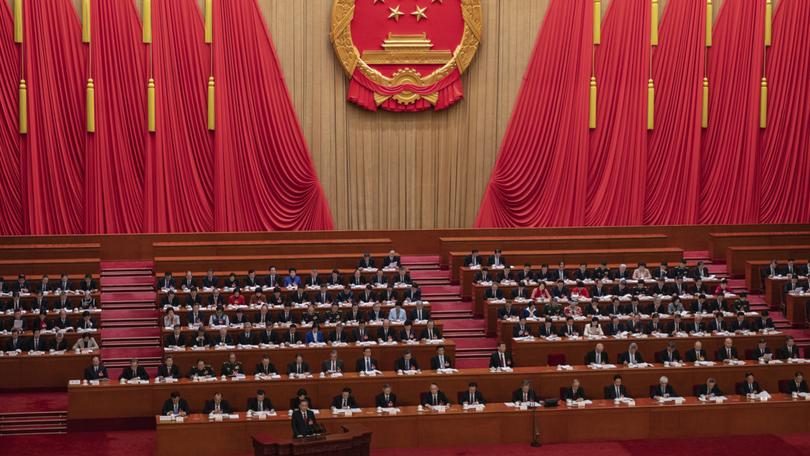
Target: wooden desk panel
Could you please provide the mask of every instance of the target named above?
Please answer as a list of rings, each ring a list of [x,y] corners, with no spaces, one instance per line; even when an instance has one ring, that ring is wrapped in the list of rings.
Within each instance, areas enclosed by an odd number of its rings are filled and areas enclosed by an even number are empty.
[[[719,261],[724,259],[726,254],[726,250],[730,247],[763,246],[774,246],[798,244],[810,244],[810,231],[763,231],[759,232],[746,232],[708,233],[708,239],[709,251],[714,261]]]
[[[726,262],[729,274],[735,277],[741,277],[745,275],[746,271],[746,262],[759,260],[767,263],[772,259],[779,259],[796,258],[801,259],[810,257],[810,245],[804,244],[799,245],[761,246],[754,246],[728,247],[726,250]]]
[[[786,316],[793,326],[793,327],[806,328],[808,323],[807,310],[808,303],[810,302],[810,294],[797,295],[789,292],[786,296]]]
[[[660,248],[644,249],[640,248],[606,249],[578,250],[537,250],[515,251],[503,251],[504,259],[512,266],[522,268],[523,264],[529,263],[533,265],[532,269],[540,269],[541,264],[557,265],[561,260],[571,266],[571,270],[575,269],[581,263],[587,263],[590,267],[594,267],[604,260],[612,269],[622,262],[630,267],[640,262],[645,262],[651,267],[657,266],[662,260],[671,264],[681,261],[683,254],[683,250],[679,248]],[[456,284],[460,279],[462,285],[471,282],[472,276],[467,281],[462,269],[469,269],[463,264],[464,258],[469,252],[450,252],[451,281]],[[493,252],[480,252],[485,259]],[[464,290],[466,300],[469,295],[470,290]]]
[[[736,396],[721,404],[704,404],[693,398],[688,398],[683,405],[661,405],[649,399],[639,399],[633,407],[600,400],[583,409],[562,407],[536,409],[536,418],[542,443],[660,438],[673,437],[672,423],[678,423],[678,435],[721,436],[761,433],[806,432],[810,427],[810,404],[802,400],[793,400],[788,396],[776,394],[768,403],[752,402]],[[487,444],[526,443],[531,441],[534,410],[522,411],[499,404],[489,404],[483,412],[464,411],[458,406],[451,407],[446,413],[420,412],[414,407],[401,407],[401,414],[391,416],[378,414],[371,408],[349,417],[335,416],[328,410],[321,410],[317,420],[333,431],[339,425],[355,423],[372,430],[372,446],[377,448],[398,447],[420,447]],[[272,434],[285,438],[291,433],[289,417],[285,414],[260,420],[240,414],[236,420],[212,422],[204,415],[191,415],[184,423],[161,422],[156,418],[158,455],[195,454],[202,456],[244,454],[250,451],[251,435],[258,433]]]
[[[651,337],[639,339],[633,338],[623,339],[607,338],[599,340],[590,340],[586,339],[572,340],[550,341],[539,339],[532,341],[512,341],[512,350],[515,366],[543,366],[547,365],[549,354],[561,354],[565,356],[567,363],[574,364],[583,363],[587,353],[593,350],[597,343],[602,343],[611,360],[615,362],[619,354],[627,351],[629,344],[635,342],[644,360],[648,362],[654,361],[655,353],[664,350],[670,341],[674,342],[682,357],[685,357],[686,351],[693,348],[695,342],[700,340],[710,360],[714,360],[717,349],[723,345],[724,336],[705,336],[701,337],[671,337],[661,338]],[[769,347],[780,347],[784,345],[786,338],[785,334],[757,335],[750,336],[733,336],[734,346],[737,350],[740,357],[744,357],[745,350],[754,349],[760,338],[765,338]]]
[[[446,270],[450,265],[450,251],[466,251],[470,252],[474,249],[490,254],[497,248],[504,250],[550,250],[573,249],[601,249],[668,247],[678,247],[673,245],[668,235],[657,233],[641,234],[610,234],[535,236],[485,236],[439,237],[441,267]]]
[[[374,397],[380,393],[384,384],[390,384],[400,406],[418,406],[419,395],[427,390],[430,382],[436,382],[452,402],[456,404],[457,392],[466,391],[469,382],[475,381],[488,403],[509,402],[513,391],[519,388],[522,380],[529,379],[540,396],[544,398],[559,398],[561,388],[568,387],[573,379],[577,378],[590,399],[602,399],[604,387],[612,384],[612,375],[622,373],[624,384],[632,397],[648,397],[650,385],[655,385],[661,375],[667,375],[673,388],[681,395],[690,396],[694,385],[704,383],[708,377],[715,377],[722,391],[729,394],[734,392],[736,383],[742,380],[746,372],[753,372],[760,385],[772,393],[777,392],[778,381],[792,378],[794,371],[810,371],[810,366],[789,364],[765,365],[749,362],[742,366],[731,366],[719,364],[709,367],[695,367],[667,368],[660,364],[644,369],[621,368],[606,370],[596,370],[576,365],[572,371],[562,371],[549,367],[516,368],[513,372],[494,373],[486,369],[464,369],[455,374],[439,374],[427,370],[417,375],[397,375],[389,370],[381,376],[367,377],[350,372],[339,378],[290,379],[284,374],[281,379],[257,381],[251,376],[242,381],[193,382],[186,379],[174,384],[122,385],[115,381],[97,386],[87,385],[69,386],[69,420],[75,422],[91,419],[114,418],[141,418],[151,416],[159,412],[172,391],[178,391],[188,402],[193,413],[201,413],[205,400],[210,400],[218,390],[236,411],[244,411],[248,399],[254,396],[257,389],[263,388],[278,411],[285,411],[299,388],[305,388],[316,407],[327,407],[344,386],[351,387],[360,407],[374,407]]]
[[[360,238],[356,239],[321,239],[245,240],[195,241],[173,242],[152,242],[153,251],[155,256],[194,256],[204,252],[209,255],[217,255],[302,254],[314,254],[322,252],[343,253],[381,251],[387,252],[393,248],[393,244],[390,238]]]
[[[61,355],[55,355],[47,354],[30,356],[26,354],[22,354],[15,356],[0,356],[0,382],[0,390],[17,390],[39,388],[65,388],[69,380],[83,378],[84,369],[91,365],[91,359],[96,353],[76,354],[71,351]]]
[[[308,254],[270,255],[192,256],[155,256],[155,271],[204,271],[211,268],[217,271],[231,271],[253,269],[260,271],[267,271],[269,265],[274,265],[280,273],[292,268],[296,268],[301,271],[307,271],[313,268],[322,269],[355,269],[364,252],[359,250],[354,253],[330,253]],[[389,253],[385,251],[369,252],[373,258],[382,258]]]

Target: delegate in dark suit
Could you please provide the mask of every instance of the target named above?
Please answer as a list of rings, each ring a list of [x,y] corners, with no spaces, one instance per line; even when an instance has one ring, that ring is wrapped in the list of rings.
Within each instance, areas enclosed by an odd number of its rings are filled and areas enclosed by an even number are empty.
[[[396,407],[397,401],[396,395],[392,393],[386,396],[384,393],[381,393],[375,397],[375,401],[376,407],[388,408],[389,407]]]
[[[313,411],[308,409],[306,412],[302,412],[299,408],[293,411],[291,422],[293,438],[297,438],[304,437],[318,433],[319,427],[318,428],[315,415]]]
[[[612,400],[618,398],[615,384],[605,388],[605,399]],[[623,385],[619,385],[619,394],[623,397],[628,397],[627,388]]]
[[[724,395],[717,385],[715,385],[709,390],[708,384],[702,384],[695,389],[695,396],[707,396],[711,395],[718,396]]]
[[[174,364],[170,367],[165,364],[161,364],[158,369],[158,377],[164,377],[162,378],[170,377],[174,378],[179,379],[181,375],[178,367]]]
[[[338,409],[347,408],[357,408],[357,403],[353,396],[348,396],[345,400],[345,408],[344,405],[344,399],[343,395],[339,395],[335,397],[334,396],[331,406]]]
[[[529,389],[525,394],[522,388],[514,391],[512,395],[512,402],[538,402],[538,397],[536,393],[533,389]]]
[[[586,398],[584,390],[581,386],[575,391],[570,387],[565,390],[564,397],[565,400],[570,400],[574,401],[580,399],[585,400]]]
[[[658,384],[651,390],[650,395],[651,398],[660,397],[673,397],[677,396],[674,389],[669,383],[664,386]]]
[[[210,414],[216,410],[216,405],[214,400],[207,400],[205,404],[203,411],[204,414]],[[225,400],[221,400],[219,404],[219,408],[222,413],[228,413],[228,414],[232,413],[232,409],[229,403]]]
[[[187,401],[184,399],[180,398],[176,407],[176,409],[172,399],[167,399],[164,403],[162,409],[162,415],[175,414],[179,414],[182,410],[185,414],[189,414],[189,409]]]
[[[273,405],[269,398],[265,397],[263,399],[261,402],[261,408],[259,405],[259,401],[257,397],[253,397],[247,400],[247,410],[258,411],[269,411],[274,409]]]

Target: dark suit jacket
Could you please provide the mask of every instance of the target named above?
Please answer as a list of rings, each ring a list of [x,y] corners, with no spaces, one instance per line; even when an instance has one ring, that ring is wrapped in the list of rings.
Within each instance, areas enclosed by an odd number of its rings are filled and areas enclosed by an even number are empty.
[[[665,349],[659,352],[659,357],[661,362],[670,361],[676,361],[681,362],[681,357],[677,349],[672,352],[670,356],[669,352]]]
[[[406,369],[404,357],[400,357],[402,358],[397,359],[395,363],[394,369],[397,371],[402,370],[402,371],[409,370],[418,370],[419,366],[417,360],[412,357],[408,362],[408,368]]]
[[[436,355],[431,358],[431,368],[432,370],[436,370],[440,368],[439,363],[439,359],[438,355]],[[452,368],[453,364],[453,363],[450,357],[446,354],[444,356],[445,367],[448,368]]]
[[[329,359],[322,362],[321,371],[324,372],[329,372],[332,370],[331,361]],[[341,359],[337,359],[335,362],[336,366],[336,372],[343,372],[344,370],[344,363]]]
[[[655,396],[662,396],[668,395],[669,397],[673,397],[677,396],[673,387],[668,383],[663,390],[659,382],[659,384],[655,386],[651,389],[650,396],[651,398],[655,398]]]
[[[522,389],[518,389],[513,392],[512,397],[512,402],[523,402],[523,394]],[[528,402],[538,402],[538,397],[536,393],[532,388],[527,393]]]
[[[356,361],[356,370],[358,373],[366,370],[366,366],[365,359],[366,358],[362,357]],[[374,369],[381,370],[379,364],[378,364],[376,359],[372,358],[370,360],[371,365],[371,369]]]
[[[473,262],[473,255],[471,254],[464,257],[464,266],[470,266]],[[475,261],[477,265],[482,265],[483,261],[483,257],[480,255],[475,255]]]
[[[238,338],[238,343],[244,345],[254,345],[258,344],[258,340],[255,334],[251,332],[252,333],[246,334],[243,330],[240,334]]]
[[[255,368],[254,371],[254,375],[259,374],[268,375],[277,373],[277,370],[275,366],[271,363],[270,362],[266,368],[264,367],[262,363],[258,363]]]
[[[174,364],[169,369],[165,364],[161,364],[158,369],[158,374],[157,372],[158,377],[167,377],[180,378],[180,372],[178,366]]]
[[[247,405],[247,410],[251,410],[256,411],[258,410],[259,401],[256,397],[248,398]],[[262,411],[269,411],[274,409],[273,405],[269,398],[265,397],[262,401]]]
[[[769,354],[772,354],[769,348],[767,346],[763,351],[762,349],[761,351],[759,347],[756,347],[753,351],[751,357],[752,360],[757,360],[762,357]]]
[[[617,398],[615,389],[615,385],[612,384],[604,388],[604,395],[606,400],[612,400]],[[620,385],[620,392],[623,397],[629,397],[627,391],[626,387],[624,385]]]
[[[754,381],[752,385],[753,389],[750,388],[747,382],[743,382],[743,383],[739,385],[738,392],[739,395],[745,395],[751,393],[758,393],[762,391],[759,386],[758,382]]]
[[[502,367],[500,359],[499,352],[496,352],[491,355],[489,365],[490,368],[495,368]],[[513,367],[513,361],[511,352],[504,352],[505,363],[506,361],[506,367]]]
[[[437,328],[434,327],[432,330],[432,334],[426,327],[421,333],[420,338],[423,339],[441,339],[442,337],[441,331]]]
[[[596,363],[596,351],[592,350],[587,353],[585,359],[585,364],[591,364]],[[609,356],[606,351],[602,351],[600,355],[600,364],[605,364],[609,363]]]
[[[486,402],[481,392],[476,390],[472,396],[468,391],[464,391],[458,393],[459,402],[463,403],[465,402],[469,404],[485,404]]]
[[[288,374],[293,373],[297,373],[296,364],[295,362],[288,364],[288,368],[287,372]],[[306,362],[302,362],[301,365],[301,373],[307,373],[311,372],[309,366]]]
[[[424,308],[421,310],[422,316],[421,320],[430,320],[430,312],[428,309]],[[418,317],[416,308],[410,312],[409,318],[413,321],[416,321],[421,319]]]
[[[173,332],[165,338],[164,343],[164,347],[179,346],[186,346],[186,341],[185,336],[181,333],[177,338]]]
[[[694,362],[698,360],[698,356],[695,349],[694,348],[690,349],[686,352],[685,358],[687,362]],[[705,349],[701,349],[700,355],[703,359],[704,360],[708,360],[710,359],[708,354]]]
[[[799,356],[799,349],[797,345],[794,345],[789,349],[786,345],[778,349],[777,354],[779,359],[798,358]]]
[[[131,366],[126,366],[123,370],[121,376],[120,374],[119,379],[124,379],[128,380],[136,378],[143,380],[149,380],[149,376],[146,371],[144,367],[138,366],[134,373]]]
[[[630,356],[629,350],[620,354],[618,358],[618,362],[621,364],[626,363],[624,362],[629,362]],[[636,363],[640,363],[644,362],[643,358],[640,351],[636,351],[635,355],[635,359]]]
[[[581,399],[585,400],[586,398],[584,390],[582,387],[579,387],[575,393],[570,387],[565,390],[564,397],[565,400],[574,400]]]
[[[807,393],[808,391],[808,385],[806,381],[807,380],[802,380],[802,382],[798,385],[797,386],[795,380],[791,380],[788,385],[788,390],[790,393],[797,392],[802,392]]]
[[[375,397],[375,401],[376,407],[381,407],[385,408],[390,407],[396,407],[397,401],[395,393],[389,394],[388,400],[387,402],[384,393],[380,393]]]
[[[337,395],[339,396],[334,397],[331,406],[334,408],[341,409],[343,401],[342,395]],[[357,408],[357,403],[353,396],[350,395],[347,399],[347,404],[348,408]]]
[[[166,415],[174,411],[174,407],[172,399],[167,399],[163,405],[161,414]],[[180,398],[178,404],[178,410],[189,414],[189,409],[187,401],[184,399]]]
[[[429,392],[425,392],[421,394],[420,401],[421,405],[445,405],[450,403],[444,392],[438,390],[437,395],[437,403],[434,403],[432,394]]]
[[[86,380],[94,380],[109,379],[106,367],[100,365],[97,371],[91,366],[85,369],[85,376],[84,376]]]
[[[723,361],[729,358],[727,351],[725,347],[720,347],[717,351],[716,357],[718,361]],[[737,352],[736,347],[731,347],[731,358],[736,359],[740,359]]]
[[[307,410],[305,417],[302,413],[301,410],[296,408],[293,412],[291,422],[293,438],[312,435],[318,433],[319,425],[317,425],[316,416],[312,410]]]
[[[508,265],[508,263],[503,255],[500,255],[498,259],[499,259],[499,264],[504,266]],[[491,255],[488,259],[487,263],[491,266],[495,264],[495,255]]]
[[[723,394],[717,385],[714,386],[710,392],[708,389],[708,385],[704,383],[704,384],[698,386],[695,391],[695,396],[700,396],[702,395],[707,396],[712,394],[716,396],[722,396]]]
[[[215,408],[214,400],[207,400],[205,404],[203,411],[204,414],[210,414]],[[220,402],[220,408],[223,413],[231,413],[232,409],[227,401],[223,399]]]

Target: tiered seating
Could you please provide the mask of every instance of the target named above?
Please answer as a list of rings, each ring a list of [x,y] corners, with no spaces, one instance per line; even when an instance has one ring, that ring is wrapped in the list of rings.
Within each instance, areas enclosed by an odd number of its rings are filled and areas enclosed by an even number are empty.
[[[363,238],[359,239],[311,239],[289,240],[243,240],[209,241],[157,242],[152,243],[154,255],[158,257],[195,256],[204,251],[207,255],[218,256],[251,255],[289,255],[316,254],[325,252],[336,253],[354,253],[357,258],[356,252],[387,252],[393,249],[393,244],[390,238]]]
[[[709,251],[713,260],[725,260],[728,247],[765,246],[804,245],[810,244],[810,231],[762,231],[758,232],[725,232],[709,233],[708,238]]]
[[[776,259],[780,260],[789,258],[804,259],[810,258],[810,244],[800,244],[796,245],[783,245],[777,246],[765,245],[732,247],[728,247],[726,251],[726,262],[729,273],[734,276],[741,277],[746,273],[746,262],[761,260],[769,261],[772,259]]]
[[[350,253],[279,254],[275,255],[208,255],[186,256],[165,256],[155,257],[155,271],[205,271],[209,268],[219,271],[245,271],[252,269],[259,271],[266,271],[270,265],[275,266],[279,272],[284,272],[291,268],[296,268],[300,271],[308,271],[313,268],[328,271],[333,269],[354,270],[357,266],[358,260],[365,252],[360,250]],[[381,258],[388,254],[388,251],[369,252],[374,258]]]

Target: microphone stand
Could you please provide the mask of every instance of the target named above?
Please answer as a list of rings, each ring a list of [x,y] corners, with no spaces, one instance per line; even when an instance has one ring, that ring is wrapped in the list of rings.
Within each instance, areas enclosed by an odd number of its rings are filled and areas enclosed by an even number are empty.
[[[536,418],[536,414],[537,406],[535,401],[535,405],[532,406],[532,440],[530,444],[533,447],[539,447],[542,445],[540,439],[540,434],[539,429]]]

